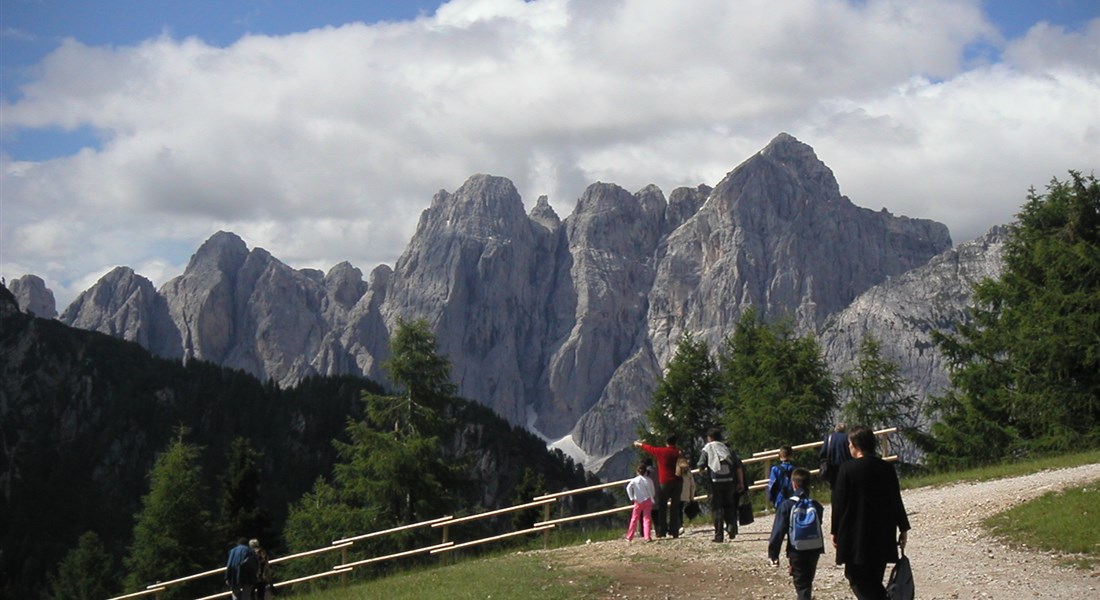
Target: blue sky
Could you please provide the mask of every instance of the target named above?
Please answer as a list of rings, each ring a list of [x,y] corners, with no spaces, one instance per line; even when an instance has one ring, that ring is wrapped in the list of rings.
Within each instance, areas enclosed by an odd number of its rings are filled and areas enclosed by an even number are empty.
[[[0,0],[0,274],[9,279],[35,272],[56,293],[60,309],[112,267],[127,264],[159,285],[181,272],[191,252],[219,228],[233,231],[293,266],[326,269],[345,259],[366,271],[397,258],[436,189],[455,189],[471,174],[485,172],[512,178],[529,206],[543,193],[564,219],[587,184],[601,179],[635,190],[654,182],[668,194],[679,185],[712,184],[783,130],[814,147],[856,205],[945,222],[958,242],[1012,219],[1027,191],[1071,170],[1094,171],[1100,160],[1100,3],[1093,1],[829,0],[668,2],[664,0],[454,0],[450,2],[200,1],[183,2]]]

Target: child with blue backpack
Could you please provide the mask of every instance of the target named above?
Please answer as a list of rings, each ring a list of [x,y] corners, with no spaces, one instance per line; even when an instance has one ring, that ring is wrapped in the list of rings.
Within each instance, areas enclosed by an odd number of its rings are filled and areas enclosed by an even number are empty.
[[[780,464],[773,466],[770,471],[768,483],[766,489],[768,499],[777,510],[781,503],[791,495],[791,476],[794,466],[791,461],[793,454],[793,448],[788,445],[780,447],[779,454]]]
[[[774,566],[778,566],[780,548],[785,537],[787,541],[786,553],[789,563],[789,571],[799,600],[811,600],[813,582],[820,556],[824,553],[824,538],[822,528],[824,509],[820,503],[810,497],[809,488],[810,472],[803,468],[795,468],[790,475],[791,495],[778,506],[768,545],[768,556]]]

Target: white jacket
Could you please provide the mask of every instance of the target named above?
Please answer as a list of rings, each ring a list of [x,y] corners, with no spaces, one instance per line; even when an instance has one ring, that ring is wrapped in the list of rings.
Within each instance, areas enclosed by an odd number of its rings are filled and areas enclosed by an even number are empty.
[[[629,499],[633,502],[638,503],[648,500],[652,501],[656,499],[656,492],[650,479],[644,475],[638,475],[629,481],[626,487],[626,491]]]

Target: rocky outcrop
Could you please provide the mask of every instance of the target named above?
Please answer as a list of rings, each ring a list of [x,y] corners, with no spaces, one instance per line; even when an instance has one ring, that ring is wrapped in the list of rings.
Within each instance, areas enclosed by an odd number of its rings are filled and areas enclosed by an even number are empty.
[[[39,317],[50,319],[57,317],[56,304],[53,292],[47,288],[43,279],[33,274],[29,274],[10,281],[9,290],[18,305],[24,311]]]
[[[815,155],[812,148],[783,133],[761,151],[728,174],[693,217],[669,235],[650,298],[649,329],[655,355],[662,365],[670,358],[677,340],[688,330],[713,346],[729,333],[745,307],[753,306],[766,318],[791,318],[802,331],[815,331],[830,314],[845,307],[855,296],[890,276],[904,273],[952,246],[946,226],[935,222],[901,217],[857,207],[839,193],[839,187],[831,171]]]
[[[179,332],[171,320],[165,298],[158,294],[152,282],[127,267],[117,267],[102,277],[93,287],[79,295],[59,317],[62,322],[73,327],[105,333],[117,338],[137,343],[161,356],[176,358],[181,356]]]
[[[132,272],[115,270],[66,313],[73,323],[139,341],[163,355],[205,359],[287,385],[313,374],[354,374],[383,380],[390,335],[400,320],[426,319],[431,325],[462,395],[486,404],[513,423],[531,428],[593,466],[630,443],[661,372],[681,335],[689,331],[716,348],[750,304],[768,318],[790,317],[802,331],[813,332],[865,291],[920,266],[951,247],[944,225],[858,208],[840,193],[836,178],[808,146],[784,133],[732,171],[716,186],[679,187],[667,198],[653,185],[633,193],[611,183],[592,183],[563,221],[542,196],[528,214],[513,184],[505,178],[476,174],[453,192],[439,191],[422,215],[410,243],[395,265],[375,267],[366,283],[358,268],[343,262],[327,272],[291,269],[261,248],[249,250],[238,236],[220,231],[201,246],[183,273],[153,294]]]
[[[905,392],[920,397],[939,395],[948,389],[947,366],[932,339],[932,331],[950,332],[954,323],[965,323],[970,321],[965,308],[972,305],[972,286],[980,280],[999,277],[1006,235],[1005,227],[995,227],[983,236],[960,245],[932,258],[927,264],[887,280],[861,294],[847,307],[828,319],[819,335],[819,342],[831,370],[838,374],[851,371],[856,364],[858,351],[863,337],[870,336],[879,342],[882,357],[899,365],[899,375],[908,383]]]
[[[694,214],[668,235],[661,247],[654,281],[648,294],[647,329],[631,360],[622,362],[622,373],[613,377],[596,406],[580,420],[572,435],[579,446],[592,455],[605,457],[623,447],[639,422],[607,423],[645,413],[659,366],[668,363],[682,334],[689,331],[715,349],[732,332],[745,307],[754,306],[765,319],[792,318],[800,331],[815,332],[828,315],[848,305],[859,293],[893,275],[904,273],[952,246],[946,226],[931,221],[906,218],[860,208],[841,195],[833,173],[815,155],[812,148],[783,133],[759,153],[729,173]]]

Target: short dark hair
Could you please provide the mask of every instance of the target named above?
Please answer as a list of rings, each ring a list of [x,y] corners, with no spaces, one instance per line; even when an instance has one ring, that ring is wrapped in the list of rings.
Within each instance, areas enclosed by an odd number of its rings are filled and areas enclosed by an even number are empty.
[[[779,456],[781,459],[790,458],[793,454],[793,448],[789,445],[783,445],[779,450]]]
[[[873,431],[869,428],[862,426],[855,426],[848,434],[849,441],[865,455],[872,455],[876,454],[876,449],[877,445]]]
[[[809,490],[811,477],[811,473],[807,469],[800,467],[793,469],[791,475],[791,479],[793,483],[803,490]]]
[[[670,434],[665,437],[666,445],[671,446],[675,446],[677,442],[677,438],[676,434]]]
[[[647,466],[644,464],[639,464],[636,468],[636,473],[640,475],[644,475],[645,474],[647,470]]]
[[[708,430],[707,435],[710,438],[715,441],[723,441],[723,438],[721,430],[717,428],[712,428]]]

